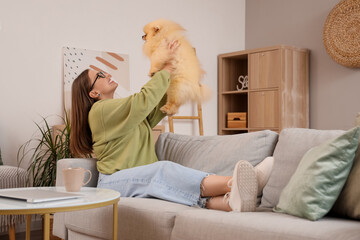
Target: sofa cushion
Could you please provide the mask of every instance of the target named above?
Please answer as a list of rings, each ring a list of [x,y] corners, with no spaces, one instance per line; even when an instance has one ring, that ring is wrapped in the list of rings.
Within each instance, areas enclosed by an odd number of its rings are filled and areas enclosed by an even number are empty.
[[[240,239],[245,240],[254,239],[279,240],[277,239],[296,240],[330,240],[358,239],[360,233],[359,222],[354,220],[340,219],[327,217],[315,222],[289,215],[271,212],[227,212],[201,209],[199,210],[194,209],[180,212],[177,216],[175,221],[175,225],[171,236],[171,240],[182,240],[186,239],[207,240],[229,240]]]
[[[140,240],[144,239],[153,240],[157,240],[170,239],[170,235],[174,225],[175,217],[180,211],[186,210],[192,208],[183,205],[156,199],[142,198],[129,198],[121,197],[118,206],[118,231],[119,239],[126,240]],[[94,236],[103,239],[111,239],[113,230],[112,227],[112,206],[107,206],[101,208],[86,210],[65,213],[65,219],[66,227],[72,231],[87,235]]]
[[[356,154],[352,168],[344,187],[337,200],[331,212],[341,216],[356,219],[360,219],[360,189],[359,185],[360,181],[360,146],[359,146]]]
[[[354,128],[349,131],[334,139],[326,142],[316,147],[312,148],[304,155],[291,179],[282,192],[278,203],[274,210],[277,212],[287,213],[292,215],[306,218],[312,220],[318,220],[327,214],[337,199],[343,187],[351,169],[356,150],[359,142],[359,128]]]
[[[169,160],[185,166],[210,173],[227,176],[232,175],[235,164],[240,160],[247,160],[254,166],[256,165],[267,157],[272,155],[277,141],[278,133],[268,130],[256,132],[232,135],[214,136],[190,136],[168,133],[161,134],[156,144],[156,152],[159,160]]]
[[[279,200],[280,194],[291,178],[304,154],[311,148],[316,146],[328,140],[337,137],[346,131],[340,130],[320,130],[296,128],[289,128],[281,131],[278,142],[274,151],[274,166],[268,182],[264,188],[260,206],[272,208],[276,206]]]

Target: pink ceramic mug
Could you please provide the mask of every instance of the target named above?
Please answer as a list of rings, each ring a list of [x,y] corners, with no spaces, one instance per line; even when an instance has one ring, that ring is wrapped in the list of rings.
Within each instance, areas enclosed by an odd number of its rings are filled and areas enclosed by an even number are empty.
[[[64,183],[66,191],[71,192],[76,192],[80,191],[81,187],[87,184],[91,180],[92,176],[92,174],[90,170],[86,170],[82,168],[66,168],[62,170]],[[85,172],[89,172],[89,179],[85,182],[84,183]]]

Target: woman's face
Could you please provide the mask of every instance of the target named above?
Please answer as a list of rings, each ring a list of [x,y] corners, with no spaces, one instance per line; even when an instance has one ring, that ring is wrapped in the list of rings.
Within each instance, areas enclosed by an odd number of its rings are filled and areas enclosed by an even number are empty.
[[[119,84],[111,79],[111,75],[107,73],[104,73],[93,70],[90,69],[88,73],[90,80],[90,84],[93,86],[89,94],[91,98],[105,99],[109,98],[113,98],[114,93],[118,85]]]

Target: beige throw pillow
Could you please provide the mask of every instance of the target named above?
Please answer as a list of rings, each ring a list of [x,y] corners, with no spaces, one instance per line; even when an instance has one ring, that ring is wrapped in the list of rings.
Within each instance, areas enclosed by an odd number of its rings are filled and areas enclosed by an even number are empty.
[[[355,219],[360,219],[360,185],[359,187],[360,181],[360,150],[359,145],[354,162],[352,168],[344,187],[331,211],[331,213],[339,214],[338,215]]]

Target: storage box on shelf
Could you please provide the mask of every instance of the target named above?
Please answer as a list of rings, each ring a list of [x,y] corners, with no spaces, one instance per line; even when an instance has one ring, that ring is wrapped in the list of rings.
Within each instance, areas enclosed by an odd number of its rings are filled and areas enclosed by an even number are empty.
[[[279,132],[284,128],[293,127],[300,127],[305,128],[309,127],[309,70],[308,66],[309,50],[288,46],[276,46],[222,54],[218,55],[218,67],[219,71],[218,82],[218,133],[219,135],[249,132],[270,129]],[[228,124],[228,113],[241,112],[247,113],[246,125],[237,127]]]
[[[247,122],[247,113],[245,112],[228,112],[227,115],[227,127],[230,128],[246,128]]]

